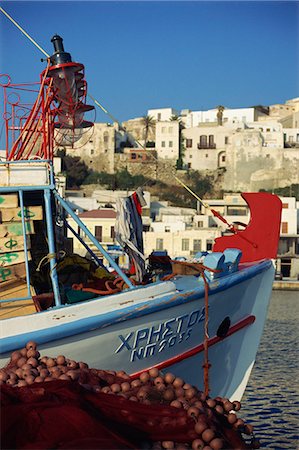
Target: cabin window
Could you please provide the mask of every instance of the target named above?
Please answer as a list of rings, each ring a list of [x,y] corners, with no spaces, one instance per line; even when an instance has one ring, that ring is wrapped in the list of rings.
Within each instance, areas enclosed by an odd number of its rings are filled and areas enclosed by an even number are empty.
[[[102,226],[95,226],[95,237],[100,243],[102,240]]]
[[[182,251],[189,251],[189,239],[188,239],[184,238],[186,239],[182,239]]]
[[[163,250],[163,239],[161,238],[157,238],[156,241],[156,250]]]
[[[196,252],[201,251],[201,240],[199,239],[194,239],[193,242],[193,251]]]

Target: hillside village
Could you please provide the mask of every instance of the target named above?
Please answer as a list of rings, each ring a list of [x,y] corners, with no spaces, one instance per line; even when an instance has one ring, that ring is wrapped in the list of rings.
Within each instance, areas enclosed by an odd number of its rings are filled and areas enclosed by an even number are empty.
[[[197,201],[197,207],[193,209],[183,205],[175,207],[144,189],[146,204],[142,212],[145,257],[149,256],[152,251],[167,251],[172,258],[194,258],[198,252],[211,250],[215,238],[227,232],[227,226],[211,214],[211,207],[225,217],[228,223],[246,224],[249,220],[249,208],[240,195],[241,191],[257,191],[299,184],[299,97],[285,103],[270,106],[233,109],[218,108],[206,111],[181,111],[180,115],[172,108],[150,109],[145,117],[128,120],[122,124],[95,123],[90,135],[81,137],[74,149],[63,149],[72,156],[79,156],[91,170],[113,174],[124,169],[133,175],[142,173],[148,177],[176,184],[176,179],[191,171],[211,174],[224,192],[221,198],[207,199],[203,202]],[[69,203],[87,227],[105,247],[116,257],[123,256],[115,239],[116,197],[128,195],[133,192],[108,190],[95,185],[90,188],[64,192],[64,184],[62,180],[61,189]],[[297,278],[299,273],[299,203],[290,191],[289,197],[281,197],[283,208],[277,271],[283,277]],[[75,252],[85,255],[87,250],[68,232]],[[56,158],[56,174],[60,171],[60,160]],[[73,219],[69,219],[70,226],[74,227]],[[124,256],[122,263],[127,263]]]
[[[123,169],[127,170],[133,175],[141,173],[147,177],[173,183],[172,171],[180,168],[183,172],[196,171],[213,175],[215,181],[223,191],[244,191],[276,188],[299,183],[299,97],[286,102],[266,107],[257,106],[248,108],[228,109],[222,106],[208,111],[194,111],[184,110],[179,113],[172,108],[150,109],[145,117],[132,119],[122,123],[95,123],[94,127],[80,139],[72,149],[65,148],[67,154],[79,156],[91,169],[112,174]]]

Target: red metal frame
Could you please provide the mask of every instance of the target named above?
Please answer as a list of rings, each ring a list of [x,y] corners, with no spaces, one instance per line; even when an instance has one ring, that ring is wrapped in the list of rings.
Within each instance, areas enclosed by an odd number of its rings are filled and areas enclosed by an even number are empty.
[[[48,67],[40,74],[40,83],[12,84],[9,76],[5,74],[0,74],[0,86],[3,90],[4,107],[3,118],[5,122],[6,140],[6,157],[8,161],[14,160],[41,159],[52,160],[55,146],[59,146],[63,140],[63,146],[68,145],[72,146],[80,137],[82,133],[80,130],[85,130],[93,126],[93,122],[84,120],[85,113],[94,109],[94,107],[86,104],[87,84],[84,78],[84,68],[83,64],[72,62],[50,66],[48,61]],[[21,97],[17,92],[21,92],[23,97],[33,93],[38,95],[32,105],[21,101]],[[13,94],[17,97],[12,100]],[[6,77],[5,82],[1,80]]]

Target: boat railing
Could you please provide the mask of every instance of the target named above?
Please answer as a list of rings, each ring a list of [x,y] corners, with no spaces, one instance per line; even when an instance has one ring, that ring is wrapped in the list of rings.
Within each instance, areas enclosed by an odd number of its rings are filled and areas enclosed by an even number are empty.
[[[68,203],[61,197],[55,187],[55,180],[52,162],[47,160],[28,160],[6,161],[0,161],[0,194],[11,193],[18,193],[19,201],[19,208],[21,212],[21,218],[24,247],[27,294],[23,297],[18,297],[6,299],[0,297],[0,303],[32,299],[31,292],[29,261],[29,255],[26,236],[28,225],[28,217],[25,212],[27,207],[24,204],[24,193],[27,191],[42,191],[44,198],[44,211],[47,235],[48,253],[48,257],[50,268],[50,275],[54,298],[56,308],[62,306],[57,272],[56,268],[57,264],[57,255],[54,225],[55,211],[53,211],[53,204],[52,199],[55,198],[58,203],[74,221],[93,245],[93,249],[85,242],[80,237],[79,233],[69,227],[70,230],[80,241],[99,266],[103,264],[93,251],[95,247],[105,258],[109,264],[124,281],[129,289],[135,289],[134,285],[110,255],[70,207]],[[0,269],[2,272],[6,270],[5,265],[11,262],[12,255],[9,253],[4,253],[0,262]],[[22,179],[23,184],[19,184]],[[4,275],[1,280],[5,280]]]

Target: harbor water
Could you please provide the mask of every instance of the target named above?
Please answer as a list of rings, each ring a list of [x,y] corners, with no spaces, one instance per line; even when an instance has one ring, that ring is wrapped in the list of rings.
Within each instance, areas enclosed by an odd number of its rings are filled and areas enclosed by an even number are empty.
[[[299,449],[298,437],[299,427],[299,354],[298,350],[299,334],[299,291],[273,291],[263,336],[257,356],[256,363],[251,374],[250,380],[242,401],[242,408],[239,415],[253,425],[256,436],[261,442],[261,448],[284,449]]]

